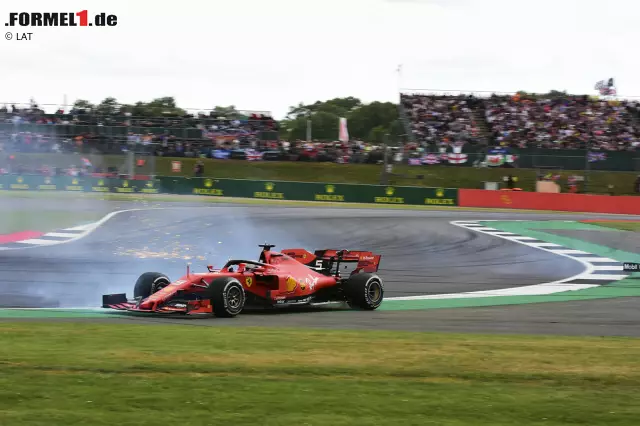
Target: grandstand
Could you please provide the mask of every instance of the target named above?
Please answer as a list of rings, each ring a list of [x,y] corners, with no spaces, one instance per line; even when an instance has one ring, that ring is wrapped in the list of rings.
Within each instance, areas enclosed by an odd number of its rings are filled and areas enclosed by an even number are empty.
[[[640,102],[569,95],[559,92],[537,95],[520,92],[513,94],[480,92],[466,93],[408,91],[400,94],[399,114],[410,140],[399,148],[402,155],[395,155],[396,161],[420,165],[491,166],[535,168],[553,167],[574,170],[592,169],[630,171],[640,171]],[[192,112],[156,109],[143,115],[135,115],[119,107],[109,109],[73,107],[56,108],[48,112],[33,102],[29,104],[0,107],[0,169],[6,171],[17,166],[10,161],[10,155],[25,153],[69,153],[69,161],[63,166],[83,168],[88,162],[94,171],[131,170],[134,157],[141,157],[147,173],[152,175],[155,157],[217,158],[221,159],[330,161],[344,163],[381,163],[384,156],[380,146],[360,140],[341,141],[286,141],[279,138],[279,123],[266,111],[211,110]],[[101,164],[101,155],[124,156],[120,164]],[[20,165],[27,171],[43,165]]]
[[[0,108],[0,134],[7,150],[18,152],[75,152],[109,154],[120,154],[130,146],[143,145],[156,155],[183,156],[197,156],[211,146],[225,146],[262,148],[269,141],[277,140],[277,124],[269,112],[238,111],[227,117],[216,115],[212,110],[208,114],[201,112],[197,114],[150,116],[136,116],[129,113],[102,114],[98,111],[74,108],[60,109],[53,113],[47,113],[35,103],[25,107],[15,106]]]
[[[347,143],[336,141],[282,141],[279,136],[279,123],[266,111],[228,111],[223,114],[216,110],[186,114],[148,114],[142,116],[120,111],[105,113],[96,108],[59,107],[48,113],[34,102],[27,104],[0,107],[0,170],[16,170],[17,165],[9,161],[11,155],[25,153],[52,154],[69,154],[63,167],[83,169],[83,164],[91,164],[93,170],[103,172],[113,170],[114,164],[105,165],[101,157],[122,155],[123,159],[115,168],[131,172],[133,161],[130,157],[143,157],[142,163],[145,167],[136,167],[137,172],[144,170],[146,174],[153,174],[154,157],[173,157],[226,159],[327,161],[346,162],[381,162],[382,156],[379,149],[371,149],[358,141]],[[22,172],[36,171],[44,165],[20,164]]]
[[[40,106],[33,102],[23,105],[3,106],[0,110],[0,155],[0,169],[11,169],[10,155],[22,153],[47,153],[70,154],[66,167],[77,167],[82,170],[87,164],[91,164],[94,170],[102,168],[100,157],[106,155],[122,155],[130,158],[131,154],[150,158],[142,163],[152,164],[154,156],[185,157],[212,157],[216,150],[246,149],[250,148],[262,151],[276,147],[278,138],[278,125],[269,111],[232,111],[231,115],[223,116],[213,111],[179,115],[175,114],[149,115],[139,116],[126,112],[102,113],[98,110],[63,106],[48,113]],[[130,159],[123,159],[120,169],[129,168]],[[39,165],[23,165],[28,169]]]
[[[523,93],[509,94],[479,93],[470,94],[454,93],[419,93],[412,91],[407,93],[401,93],[400,102],[401,115],[407,122],[405,126],[411,133],[412,144],[408,153],[409,157],[418,157],[430,152],[442,154],[447,158],[459,158],[448,153],[483,154],[497,146],[512,154],[520,152],[520,158],[526,160],[520,167],[561,167],[569,169],[584,169],[586,164],[613,159],[608,166],[615,170],[640,170],[640,105],[637,101],[610,99],[601,99],[588,96],[575,96],[557,92],[541,95]],[[435,164],[435,160],[425,159],[426,164]]]

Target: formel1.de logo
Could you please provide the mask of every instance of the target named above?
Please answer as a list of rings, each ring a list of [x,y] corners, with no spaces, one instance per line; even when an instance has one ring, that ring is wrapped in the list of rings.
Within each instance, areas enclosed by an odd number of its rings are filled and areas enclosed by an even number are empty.
[[[77,12],[11,12],[5,26],[11,27],[88,27],[96,26],[98,27],[110,27],[117,26],[118,20],[116,15],[110,14],[103,12],[93,14],[89,14],[88,9]]]

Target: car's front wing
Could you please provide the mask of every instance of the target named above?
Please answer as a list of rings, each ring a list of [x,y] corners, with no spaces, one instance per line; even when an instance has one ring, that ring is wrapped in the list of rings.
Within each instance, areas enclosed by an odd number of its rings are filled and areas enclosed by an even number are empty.
[[[138,301],[132,301],[127,299],[125,294],[112,294],[110,295],[103,295],[103,299],[102,308],[122,311],[157,314],[190,314],[188,315],[211,313],[213,312],[212,307],[209,301],[189,300],[182,301],[178,300],[173,300],[154,309],[146,309],[140,308]]]

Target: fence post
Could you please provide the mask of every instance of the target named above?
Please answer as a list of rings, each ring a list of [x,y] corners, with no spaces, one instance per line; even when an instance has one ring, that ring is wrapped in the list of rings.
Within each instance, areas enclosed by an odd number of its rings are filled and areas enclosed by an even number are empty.
[[[383,169],[381,173],[381,185],[388,185],[389,179],[388,180],[389,175],[388,152],[388,147],[389,135],[387,132],[384,136],[383,151]]]
[[[589,158],[590,146],[590,142],[587,142],[587,148],[585,154],[585,168],[584,187],[584,191],[585,195],[588,191],[588,187],[590,174],[590,165]]]

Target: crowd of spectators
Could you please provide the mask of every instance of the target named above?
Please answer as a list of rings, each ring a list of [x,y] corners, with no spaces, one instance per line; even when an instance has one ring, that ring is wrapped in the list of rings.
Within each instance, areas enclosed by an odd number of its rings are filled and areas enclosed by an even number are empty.
[[[269,114],[249,113],[245,116],[221,117],[211,114],[186,115],[179,117],[136,117],[129,114],[100,115],[88,110],[73,109],[67,113],[61,110],[51,114],[45,113],[36,103],[26,108],[19,108],[13,105],[0,107],[0,151],[13,152],[78,152],[100,154],[116,154],[135,149],[166,156],[210,156],[213,149],[252,148],[258,150],[269,149],[271,141],[277,140],[277,123]]]
[[[500,144],[522,148],[533,147],[556,149],[587,149],[608,151],[636,149],[640,144],[640,126],[634,113],[637,105],[633,102],[608,100],[596,100],[585,96],[556,99],[527,99],[516,96],[506,98],[491,98],[485,101],[486,118],[491,128],[496,142]]]
[[[356,140],[347,142],[333,141],[283,140],[277,137],[278,124],[270,115],[254,113],[244,117],[223,117],[201,114],[182,117],[135,117],[130,114],[102,115],[76,108],[66,113],[61,110],[49,115],[33,104],[25,109],[14,106],[0,108],[0,153],[18,153],[23,152],[42,153],[120,154],[134,149],[138,152],[143,152],[158,156],[187,157],[230,158],[229,153],[235,151],[256,152],[258,157],[267,152],[280,158],[307,161],[361,162],[382,161],[381,147]]]
[[[531,96],[493,96],[486,98],[478,98],[470,96],[437,96],[412,94],[402,96],[402,105],[409,120],[414,139],[418,146],[459,146],[467,143],[497,145],[518,148],[585,149],[607,151],[636,150],[640,145],[640,103],[632,101],[596,99],[586,96],[543,97]]]
[[[474,114],[481,101],[473,97],[429,96],[402,94],[402,103],[406,115],[410,122],[411,130],[417,142],[423,145],[433,144],[440,145],[446,145],[454,143],[468,143],[477,144],[483,142],[478,124],[478,120]]]
[[[346,162],[380,162],[383,158],[381,146],[353,139],[348,142],[326,141],[281,140],[278,136],[278,123],[268,114],[250,113],[225,117],[213,113],[178,116],[157,116],[137,117],[128,113],[100,115],[94,111],[75,109],[47,114],[34,103],[27,107],[5,106],[0,108],[0,153],[39,152],[53,152],[91,154],[118,154],[133,150],[159,156],[229,158],[229,152],[240,150],[251,151],[254,159],[260,159],[265,152],[283,159]],[[422,155],[424,151],[459,154],[467,151],[466,145],[523,148],[585,149],[606,151],[637,150],[640,145],[640,104],[636,102],[596,99],[585,96],[495,96],[488,97],[403,94],[401,98],[403,114],[413,135],[413,142],[405,145],[405,156]]]

